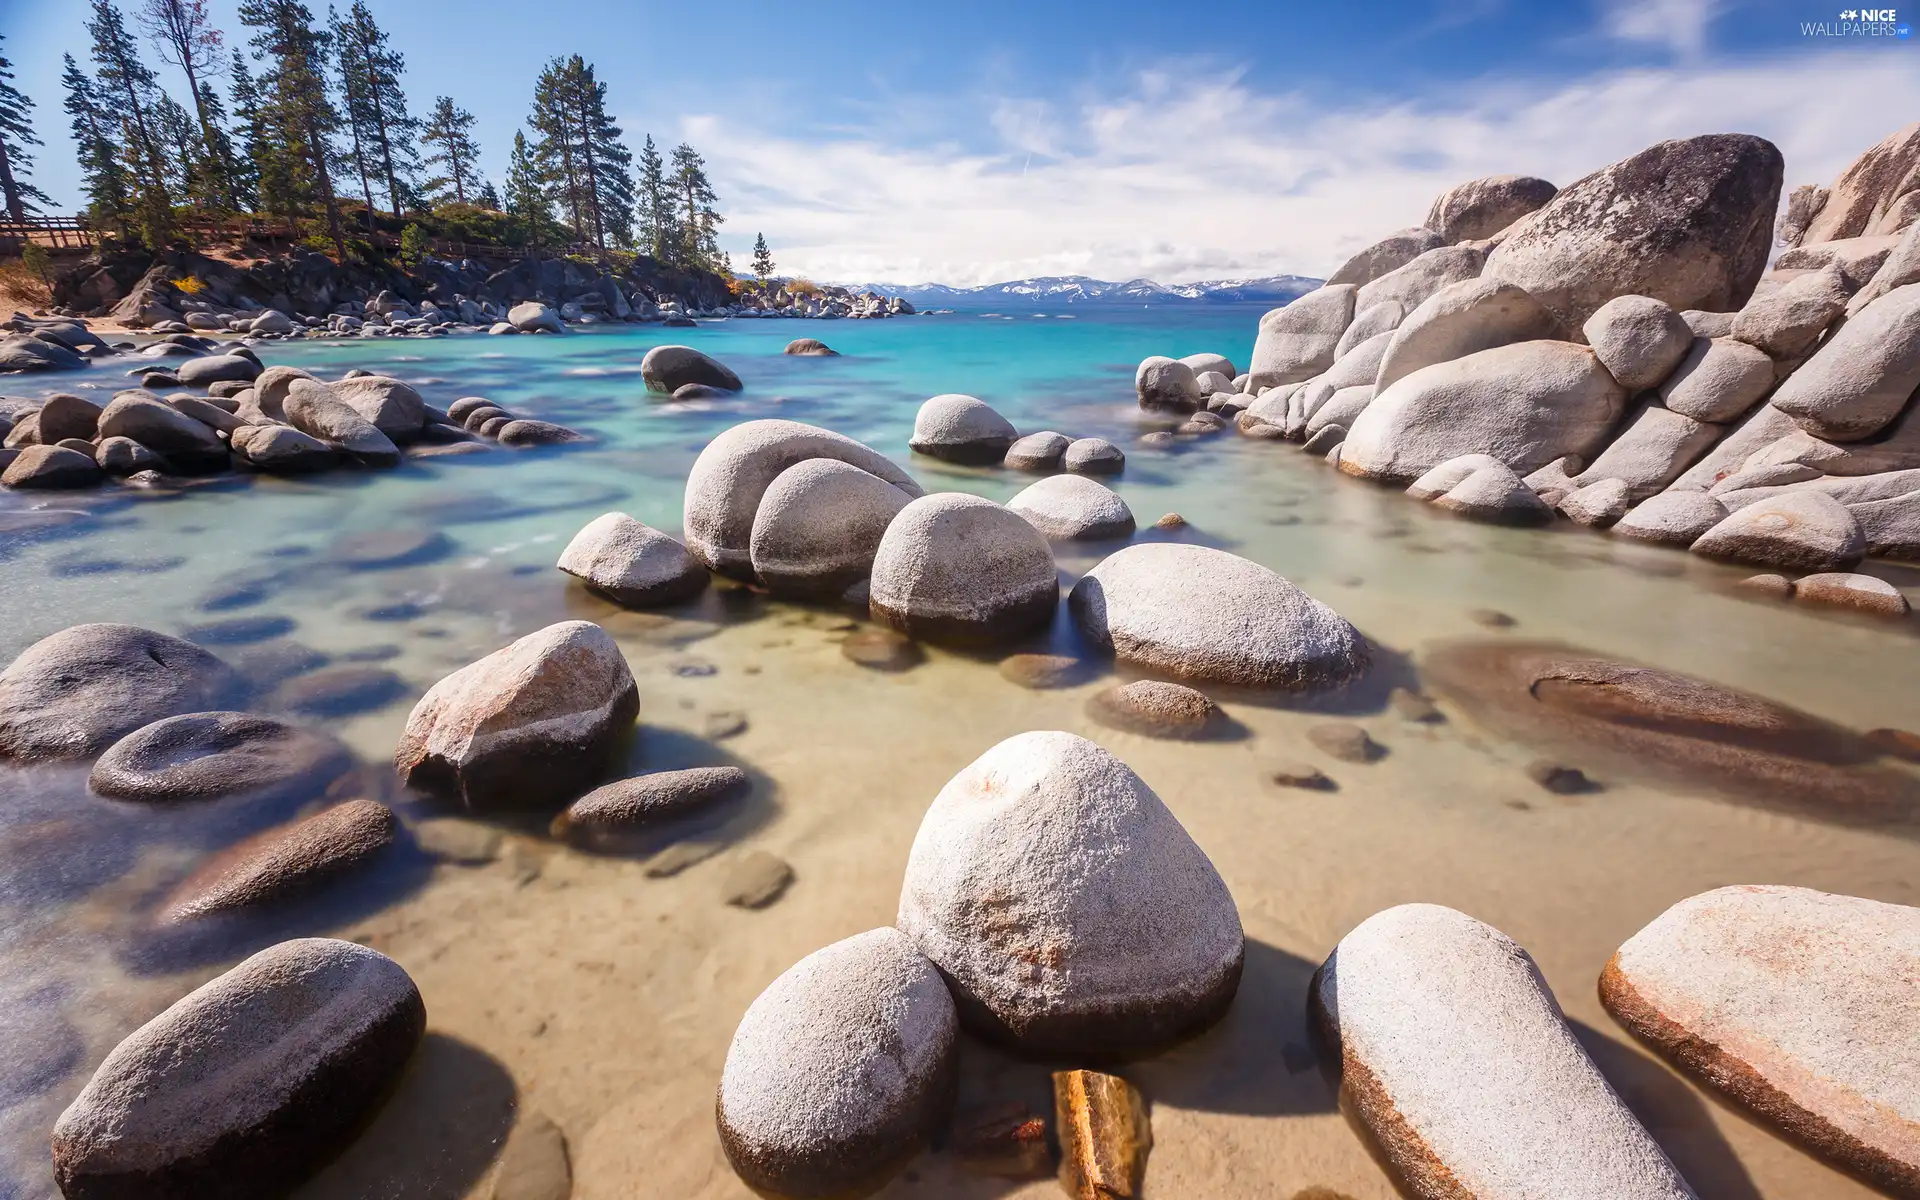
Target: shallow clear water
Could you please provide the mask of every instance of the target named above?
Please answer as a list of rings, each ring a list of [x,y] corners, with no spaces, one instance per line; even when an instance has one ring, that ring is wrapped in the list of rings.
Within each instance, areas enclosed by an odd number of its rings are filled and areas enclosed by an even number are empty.
[[[357,366],[414,380],[435,404],[472,394],[595,434],[593,447],[425,460],[393,472],[218,485],[177,497],[0,495],[0,660],[67,624],[113,619],[201,637],[261,683],[264,709],[312,702],[367,763],[358,790],[392,800],[412,824],[447,815],[394,794],[385,767],[409,707],[433,680],[520,635],[569,616],[601,621],[626,649],[642,692],[638,768],[736,761],[757,776],[754,800],[700,836],[715,857],[661,879],[636,860],[580,855],[543,837],[540,818],[509,824],[492,862],[462,867],[411,857],[219,944],[179,946],[153,937],[146,912],[200,855],[277,814],[147,810],[87,796],[83,770],[41,769],[0,774],[0,1035],[17,1047],[0,1083],[0,1197],[47,1195],[46,1130],[101,1057],[130,1029],[256,945],[302,932],[356,937],[396,957],[422,986],[432,1035],[400,1091],[361,1141],[303,1196],[485,1196],[488,1170],[516,1113],[545,1112],[570,1138],[579,1197],[740,1196],[712,1134],[712,1091],[736,1019],[771,977],[826,942],[890,921],[907,849],[924,808],[948,777],[999,739],[1030,728],[1065,728],[1100,740],[1147,778],[1214,860],[1235,895],[1250,940],[1247,981],[1222,1027],[1129,1073],[1155,1103],[1151,1195],[1281,1197],[1318,1184],[1360,1199],[1393,1193],[1340,1118],[1306,1047],[1304,981],[1342,933],[1380,907],[1415,899],[1454,904],[1526,944],[1598,1059],[1704,1196],[1835,1197],[1869,1194],[1671,1075],[1628,1041],[1596,1003],[1593,984],[1611,949],[1674,900],[1728,882],[1794,883],[1915,904],[1920,852],[1909,828],[1853,829],[1793,810],[1790,795],[1738,802],[1649,777],[1597,770],[1605,790],[1566,798],[1540,791],[1521,770],[1538,750],[1442,701],[1445,724],[1407,725],[1380,705],[1388,683],[1417,685],[1423,657],[1444,641],[1553,639],[1738,686],[1857,729],[1920,726],[1915,627],[1839,618],[1740,599],[1728,587],[1745,573],[1563,527],[1541,533],[1470,526],[1332,472],[1289,446],[1221,435],[1160,452],[1134,443],[1153,423],[1132,407],[1131,365],[1147,354],[1219,351],[1244,364],[1259,311],[1213,308],[1051,317],[962,315],[873,322],[730,322],[689,330],[609,329],[553,338],[468,338],[263,347],[265,358],[330,374]],[[677,530],[684,475],[703,444],[733,422],[771,414],[834,428],[897,458],[927,486],[1008,498],[1031,479],[912,458],[905,445],[918,402],[945,390],[980,395],[1021,427],[1109,437],[1130,454],[1117,488],[1145,527],[1164,511],[1184,514],[1190,537],[1265,562],[1343,613],[1381,648],[1376,686],[1336,701],[1390,752],[1370,766],[1328,761],[1303,736],[1325,714],[1222,696],[1246,737],[1202,744],[1160,742],[1096,726],[1083,705],[1104,682],[1034,693],[1003,681],[990,661],[941,653],[901,676],[862,671],[839,655],[844,614],[777,604],[731,588],[669,614],[627,614],[583,592],[551,564],[580,525],[611,508]],[[749,386],[736,400],[681,406],[648,398],[637,375],[642,354],[670,333],[733,364]],[[935,1152],[889,1186],[885,1195],[1051,1195],[1057,1185],[981,1179]],[[772,908],[750,913],[721,902],[730,860],[758,847],[792,863],[797,882]],[[968,1047],[962,1103],[1043,1094],[1043,1069]],[[375,530],[442,534],[415,562],[356,570],[341,548]],[[1267,777],[1292,759],[1321,765],[1338,791],[1282,790]],[[7,382],[10,394],[121,386],[111,366],[83,378]],[[790,360],[779,349],[804,334],[824,338],[845,357]],[[1067,583],[1101,551],[1060,550]],[[1079,646],[1063,621],[1032,648]],[[1506,633],[1475,622],[1476,608],[1510,614]],[[1875,569],[1919,597],[1920,573]],[[708,737],[731,713],[746,717],[744,733]]]

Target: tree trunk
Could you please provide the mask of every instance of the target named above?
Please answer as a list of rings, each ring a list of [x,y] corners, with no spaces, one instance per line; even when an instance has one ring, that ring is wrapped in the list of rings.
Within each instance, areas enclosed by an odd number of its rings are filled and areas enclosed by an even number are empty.
[[[579,87],[578,91],[583,151],[588,179],[588,193],[595,226],[596,241],[600,258],[604,263],[606,256],[606,245],[604,215],[601,208],[596,163],[593,153],[593,131],[586,87]]]
[[[338,205],[326,160],[325,144],[316,125],[309,118],[306,131],[316,170],[316,179],[320,187],[328,223],[329,235],[335,246],[338,261],[344,263],[347,257]]]
[[[26,218],[22,199],[11,170],[10,160],[4,140],[0,138],[0,196],[4,197],[5,208],[12,221],[23,224]]]
[[[376,126],[375,130],[389,193],[390,210],[397,221],[401,215],[401,199],[394,167],[389,134],[381,96],[380,83],[372,55],[372,49],[362,32],[360,43],[368,71],[370,91]]]

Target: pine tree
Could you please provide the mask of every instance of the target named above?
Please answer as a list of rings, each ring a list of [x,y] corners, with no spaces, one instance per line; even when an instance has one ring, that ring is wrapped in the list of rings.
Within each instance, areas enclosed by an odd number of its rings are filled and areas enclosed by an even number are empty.
[[[569,215],[575,236],[582,236],[586,228],[583,212],[583,191],[576,167],[572,126],[568,118],[566,62],[556,57],[548,63],[537,79],[533,107],[527,125],[538,136],[531,149],[549,200],[558,204]]]
[[[506,185],[506,211],[522,219],[526,224],[529,244],[537,247],[546,245],[553,231],[549,183],[523,131],[516,131],[509,163]]]
[[[649,133],[640,154],[640,178],[638,192],[639,239],[642,250],[663,264],[673,262],[680,239],[673,186],[668,180],[663,159]]]
[[[423,143],[436,151],[425,159],[427,167],[440,167],[439,172],[423,186],[435,204],[446,203],[447,189],[451,188],[453,202],[467,204],[468,187],[476,182],[476,165],[480,149],[469,133],[476,120],[471,113],[457,107],[451,97],[439,96],[422,138]]]
[[[631,168],[632,154],[621,140],[622,132],[605,112],[606,86],[598,81],[593,67],[576,54],[568,61],[566,96],[584,170],[587,206],[592,216],[592,235],[603,254],[610,239],[619,246],[631,245],[633,234],[634,185]]]
[[[170,194],[199,202],[205,199],[196,193],[196,181],[201,177],[204,152],[193,119],[181,105],[163,91],[154,105],[153,120],[155,135],[161,145],[165,175]]]
[[[722,255],[717,242],[717,227],[723,220],[715,207],[717,199],[706,174],[704,160],[688,143],[682,143],[672,151],[672,175],[678,207],[679,230],[678,261],[681,265],[708,270],[719,270],[722,263]]]
[[[341,21],[336,11],[329,9],[329,17],[338,53],[339,80],[344,104],[342,112],[350,137],[350,159],[361,185],[366,211],[366,227],[371,232],[374,228],[375,210],[371,178],[376,169],[372,165],[369,152],[372,142],[372,107],[367,97],[368,86],[348,43],[343,40]]]
[[[369,160],[377,165],[386,187],[390,209],[397,218],[404,208],[413,206],[413,185],[419,165],[413,143],[422,123],[410,116],[400,80],[405,68],[404,56],[389,47],[386,33],[380,29],[363,0],[355,0],[344,18],[335,16],[331,25],[344,79],[352,81],[347,91],[348,118],[363,139]]]
[[[755,276],[764,282],[771,278],[775,265],[763,234],[757,234],[753,250],[752,269]]]
[[[233,115],[240,142],[233,156],[233,181],[237,200],[242,208],[251,211],[262,208],[273,209],[265,201],[262,194],[263,169],[261,159],[268,155],[268,141],[263,126],[258,93],[243,54],[236,48],[232,54],[230,96],[233,103]]]
[[[28,211],[34,204],[51,205],[49,198],[28,182],[33,160],[26,147],[43,145],[34,132],[30,115],[34,102],[7,82],[14,78],[10,61],[0,55],[0,198],[10,219],[16,222],[24,222]],[[0,33],[0,43],[4,43],[4,35]]]
[[[482,208],[497,212],[503,211],[501,196],[495,185],[490,179],[482,180],[482,185],[475,199],[475,204]]]
[[[115,131],[98,97],[97,86],[69,54],[63,56],[65,67],[62,79],[64,91],[63,109],[71,116],[70,133],[77,148],[83,179],[83,189],[88,198],[90,218],[96,226],[110,227],[124,238],[131,220],[131,182],[122,165],[120,149],[113,136]]]
[[[196,110],[200,151],[196,156],[205,201],[222,208],[236,208],[231,179],[233,164],[230,144],[215,113],[206,107],[206,98],[211,92],[204,80],[219,68],[222,33],[213,26],[206,0],[145,0],[139,17],[162,62],[178,67],[185,75]]]
[[[242,23],[258,31],[250,42],[267,60],[270,68],[260,81],[260,91],[267,99],[261,110],[268,135],[280,140],[294,169],[292,200],[304,192],[316,193],[325,212],[328,234],[340,259],[346,256],[339,208],[331,174],[337,156],[331,139],[341,122],[328,94],[326,70],[330,40],[327,34],[314,28],[312,13],[301,0],[243,0],[238,9]]]
[[[120,128],[122,158],[139,184],[135,203],[149,247],[163,246],[172,232],[171,198],[167,191],[162,143],[153,125],[153,111],[160,93],[153,71],[145,66],[119,12],[109,0],[92,0],[92,18],[86,23],[97,80],[95,96],[107,121]]]

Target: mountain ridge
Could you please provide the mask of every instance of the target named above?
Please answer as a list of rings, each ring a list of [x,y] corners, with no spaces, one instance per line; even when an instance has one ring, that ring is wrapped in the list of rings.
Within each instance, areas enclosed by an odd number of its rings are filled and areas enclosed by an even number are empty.
[[[1169,286],[1142,277],[1123,281],[1105,281],[1082,275],[1036,277],[968,287],[931,284],[862,283],[841,285],[856,293],[870,290],[888,296],[901,296],[918,306],[988,303],[1003,304],[1043,304],[1150,305],[1160,303],[1207,303],[1258,302],[1285,303],[1321,285],[1319,279],[1290,275],[1234,280],[1209,280]]]

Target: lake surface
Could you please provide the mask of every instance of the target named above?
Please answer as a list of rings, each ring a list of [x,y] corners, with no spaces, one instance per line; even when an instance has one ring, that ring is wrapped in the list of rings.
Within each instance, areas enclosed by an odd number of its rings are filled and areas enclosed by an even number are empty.
[[[1335,1109],[1304,1028],[1305,981],[1343,933],[1381,907],[1420,899],[1452,905],[1503,929],[1532,952],[1583,1040],[1703,1197],[1853,1197],[1873,1194],[1696,1090],[1631,1043],[1598,1005],[1594,981],[1616,946],[1675,900],[1725,883],[1781,883],[1920,904],[1920,845],[1909,828],[1852,828],[1792,809],[1792,796],[1745,802],[1598,768],[1599,792],[1553,796],[1524,774],[1537,751],[1440,699],[1445,723],[1407,724],[1380,703],[1387,681],[1418,688],[1424,655],[1460,639],[1553,640],[1734,685],[1856,729],[1920,727],[1920,648],[1914,628],[1745,600],[1730,585],[1749,573],[1567,527],[1532,532],[1473,526],[1336,473],[1290,446],[1221,435],[1158,451],[1135,440],[1158,425],[1133,406],[1132,365],[1147,354],[1219,351],[1245,367],[1260,309],[1221,306],[1048,316],[963,314],[868,322],[721,321],[690,330],[614,326],[555,338],[477,337],[261,345],[262,358],[331,376],[355,366],[408,379],[439,406],[471,394],[594,434],[594,446],[425,460],[391,472],[217,483],[182,494],[0,494],[0,662],[68,624],[118,620],[200,638],[262,685],[261,709],[306,708],[366,761],[358,791],[390,801],[430,842],[475,841],[468,865],[414,855],[217,944],[176,944],[151,933],[151,906],[197,859],[262,818],[118,804],[87,795],[82,767],[0,772],[0,1041],[0,1198],[50,1197],[47,1129],[105,1054],[126,1032],[255,947],[315,932],[363,940],[401,962],[426,997],[430,1037],[397,1094],[357,1145],[300,1194],[312,1198],[486,1196],[502,1138],[536,1110],[566,1133],[579,1197],[746,1197],[717,1150],[712,1095],[737,1018],[769,980],[815,948],[892,920],[908,849],[925,807],[950,776],[1002,738],[1031,729],[1067,729],[1099,740],[1146,778],[1212,858],[1235,897],[1249,941],[1245,983],[1227,1020],[1200,1039],[1125,1071],[1154,1103],[1150,1196],[1284,1198],[1315,1185],[1361,1200],[1395,1194]],[[1084,705],[1113,675],[1060,691],[1026,691],[1001,678],[991,660],[943,653],[898,676],[867,672],[841,656],[846,614],[775,603],[733,587],[667,613],[623,613],[552,567],[578,527],[612,509],[677,533],[685,474],[705,442],[737,421],[772,415],[827,426],[890,454],[928,487],[1008,499],[1032,477],[916,459],[905,444],[920,401],[956,390],[986,399],[1022,429],[1109,437],[1130,456],[1115,486],[1147,529],[1165,511],[1186,516],[1184,536],[1264,562],[1342,613],[1375,642],[1381,688],[1341,703],[1389,752],[1367,766],[1328,760],[1304,735],[1328,714],[1221,696],[1245,738],[1189,745],[1114,732],[1091,721]],[[519,636],[569,617],[600,621],[625,649],[642,693],[635,769],[736,762],[756,777],[754,799],[699,839],[714,855],[665,878],[640,859],[583,855],[544,836],[544,815],[484,827],[393,792],[388,762],[408,710],[434,680]],[[645,349],[672,339],[715,353],[747,381],[740,398],[685,406],[649,398],[638,375]],[[883,1196],[1053,1196],[1058,1185],[973,1176],[932,1152],[889,1185]],[[966,1046],[961,1103],[1045,1098],[1046,1068]],[[797,880],[771,908],[750,912],[722,902],[729,863],[754,848],[785,858]],[[7,394],[112,393],[126,364],[72,377],[6,380]],[[431,536],[397,565],[366,564],[367,534]],[[1281,788],[1272,770],[1302,760],[1326,770],[1337,791]],[[784,358],[795,336],[820,336],[843,358]],[[1079,649],[1065,620],[1021,649]],[[1066,584],[1099,558],[1097,548],[1059,553]],[[1920,600],[1920,572],[1873,567]]]

